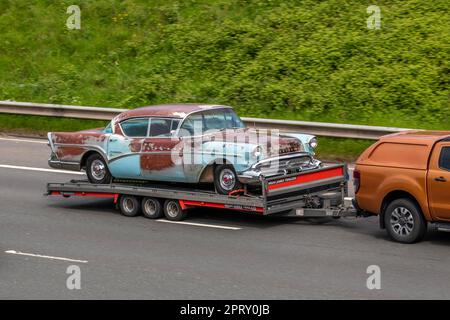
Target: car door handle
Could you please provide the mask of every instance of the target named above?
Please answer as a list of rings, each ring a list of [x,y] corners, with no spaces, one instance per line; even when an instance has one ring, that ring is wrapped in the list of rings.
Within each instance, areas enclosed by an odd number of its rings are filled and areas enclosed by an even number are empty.
[[[443,177],[442,176],[440,177],[435,178],[435,181],[442,182],[446,182],[447,180]]]
[[[111,142],[115,142],[119,140],[115,138],[114,138],[110,138],[109,141]]]

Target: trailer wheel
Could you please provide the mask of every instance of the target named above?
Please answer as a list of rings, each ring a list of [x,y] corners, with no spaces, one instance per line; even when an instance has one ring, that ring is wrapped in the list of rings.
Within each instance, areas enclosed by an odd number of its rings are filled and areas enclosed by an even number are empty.
[[[182,209],[180,205],[178,200],[177,200],[170,199],[165,201],[164,206],[164,214],[167,220],[176,221],[180,221],[185,219],[187,215],[187,211]]]
[[[135,196],[127,195],[122,195],[120,198],[119,202],[119,206],[121,213],[125,216],[129,217],[133,217],[137,216],[140,212],[140,204],[138,200]]]
[[[147,197],[143,198],[141,203],[142,211],[143,215],[147,218],[154,219],[160,218],[163,214],[163,212],[161,204],[159,200],[155,198],[150,197]]]
[[[427,223],[423,217],[420,210],[416,204],[407,198],[402,198],[393,201],[387,206],[384,213],[385,217],[386,230],[390,237],[395,240],[402,243],[413,243],[422,240],[427,230]]]

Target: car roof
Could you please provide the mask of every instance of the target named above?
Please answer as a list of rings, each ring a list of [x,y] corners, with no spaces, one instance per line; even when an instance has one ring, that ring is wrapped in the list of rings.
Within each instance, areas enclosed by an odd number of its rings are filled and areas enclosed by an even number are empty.
[[[409,130],[384,136],[380,138],[380,141],[387,142],[405,143],[420,144],[433,145],[437,142],[443,140],[450,140],[450,131],[446,131],[418,130]]]
[[[181,104],[164,104],[151,106],[147,106],[134,109],[124,112],[118,115],[115,119],[116,123],[122,121],[126,119],[140,117],[158,117],[183,118],[187,115],[193,112],[225,108],[230,108],[232,107],[221,105],[202,104],[190,103],[185,103]]]

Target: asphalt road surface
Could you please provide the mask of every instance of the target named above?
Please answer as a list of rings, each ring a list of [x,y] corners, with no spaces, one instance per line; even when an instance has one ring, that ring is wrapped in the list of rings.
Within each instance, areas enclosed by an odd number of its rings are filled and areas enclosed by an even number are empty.
[[[43,195],[46,182],[64,182],[83,175],[49,170],[47,163],[49,152],[47,145],[41,140],[0,136],[0,299],[303,299],[371,299],[450,298],[450,234],[436,232],[432,227],[424,242],[412,245],[403,245],[390,241],[384,231],[379,229],[376,218],[342,219],[319,224],[298,220],[259,217],[254,215],[208,209],[192,211],[186,222],[195,224],[175,224],[146,219],[142,217],[128,218],[118,214],[111,200],[50,198]],[[367,268],[373,265],[379,266],[381,274],[381,289],[369,290],[366,285],[368,277]],[[68,290],[68,267],[74,265],[80,269],[80,289]],[[78,283],[69,278],[69,284]]]

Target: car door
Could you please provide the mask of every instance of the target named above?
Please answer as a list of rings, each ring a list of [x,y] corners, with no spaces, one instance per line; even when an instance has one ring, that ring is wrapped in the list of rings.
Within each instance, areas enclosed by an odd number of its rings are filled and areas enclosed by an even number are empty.
[[[428,177],[428,190],[429,204],[433,217],[442,220],[450,220],[450,142],[441,142],[435,146],[430,162]]]
[[[150,118],[149,136],[145,138],[142,145],[142,151],[140,157],[141,176],[147,180],[185,182],[185,177],[182,165],[182,154],[183,150],[180,138],[174,136],[175,129],[178,127],[179,119],[163,118]]]
[[[206,112],[198,112],[192,114],[185,119],[181,125],[178,133],[181,138],[181,143],[183,147],[182,167],[185,177],[186,182],[198,182],[201,174],[210,161],[214,160],[210,150],[206,150],[205,146],[209,142],[215,139],[214,133],[205,133],[207,130],[206,122],[207,122]]]
[[[108,167],[112,175],[117,178],[131,179],[138,178],[142,178],[140,162],[140,154],[143,143],[148,134],[149,120],[148,118],[134,118],[125,120],[119,124],[123,134],[117,133],[111,134],[109,137],[107,154],[109,162]]]

